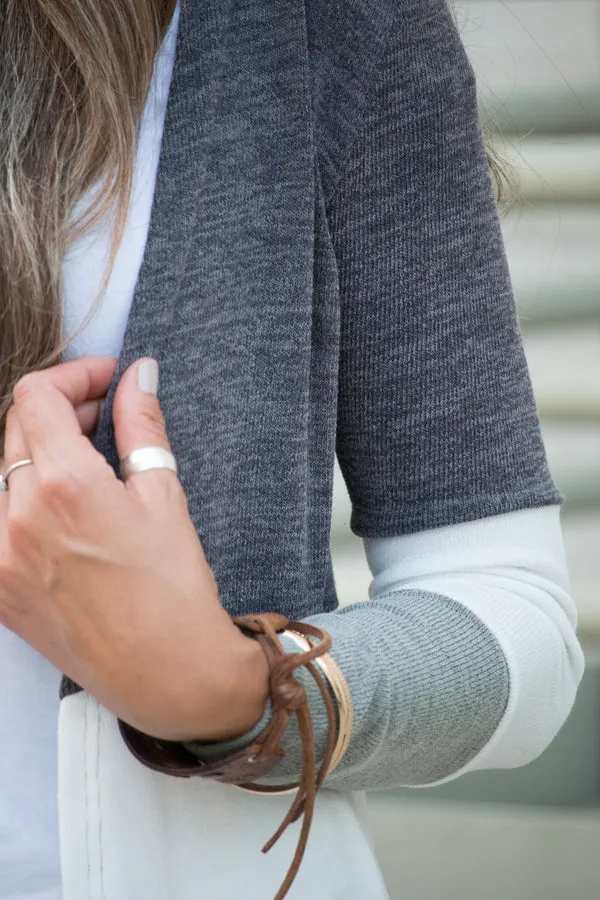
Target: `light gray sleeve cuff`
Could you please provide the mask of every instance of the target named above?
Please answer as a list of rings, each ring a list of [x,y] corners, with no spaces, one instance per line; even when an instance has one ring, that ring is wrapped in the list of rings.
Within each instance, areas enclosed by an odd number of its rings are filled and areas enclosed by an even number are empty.
[[[417,590],[398,589],[370,601],[307,617],[306,621],[330,631],[333,643],[331,653],[346,676],[353,700],[354,726],[351,741],[343,760],[325,783],[328,789],[357,790],[432,783],[458,770],[477,754],[495,732],[506,708],[510,688],[507,662],[497,640],[475,614],[461,604],[445,596]],[[265,785],[300,780],[302,747],[297,721],[293,715],[281,742],[285,755],[270,775],[258,780]],[[301,666],[295,673],[308,692],[315,732],[317,759],[322,759],[327,739],[327,715],[319,690],[310,674]],[[270,720],[271,711],[268,703],[262,719],[240,738],[209,744],[186,743],[187,747],[202,758],[214,760],[251,743]],[[299,652],[297,645],[285,636],[282,642],[288,652]]]

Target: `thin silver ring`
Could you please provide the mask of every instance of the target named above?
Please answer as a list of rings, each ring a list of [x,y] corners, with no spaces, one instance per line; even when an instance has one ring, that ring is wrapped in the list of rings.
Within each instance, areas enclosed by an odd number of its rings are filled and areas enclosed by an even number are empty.
[[[11,465],[4,474],[0,474],[0,493],[5,492],[9,490],[8,477],[14,469],[21,467],[26,465],[33,464],[34,460],[27,458],[16,462]]]
[[[153,469],[166,468],[177,474],[178,471],[176,461],[171,451],[159,446],[147,446],[135,450],[120,460],[120,474],[122,479],[125,480],[132,474]]]

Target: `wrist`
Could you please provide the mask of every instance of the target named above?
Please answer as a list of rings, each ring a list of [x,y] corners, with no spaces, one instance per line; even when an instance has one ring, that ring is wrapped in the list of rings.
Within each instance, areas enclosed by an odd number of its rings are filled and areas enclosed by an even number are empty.
[[[250,730],[263,716],[269,694],[269,666],[263,650],[257,641],[244,635],[236,628],[227,647],[221,647],[220,658],[224,663],[208,690],[206,683],[198,688],[198,696],[203,700],[194,711],[187,716],[185,721],[180,720],[177,735],[170,738],[182,742],[214,742],[226,740],[239,736]]]
[[[251,729],[263,716],[270,690],[269,666],[265,654],[258,641],[244,635],[237,629],[237,647],[231,656],[234,662],[228,673],[226,692],[227,701],[221,706],[220,713],[211,724],[212,734],[206,739],[216,741],[227,740],[243,734]]]

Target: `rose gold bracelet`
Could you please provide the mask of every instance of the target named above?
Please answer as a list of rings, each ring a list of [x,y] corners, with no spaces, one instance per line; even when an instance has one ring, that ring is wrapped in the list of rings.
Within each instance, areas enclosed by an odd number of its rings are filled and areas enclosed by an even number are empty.
[[[327,776],[335,769],[347,751],[353,729],[353,705],[350,690],[346,679],[341,669],[328,652],[315,659],[314,663],[320,667],[332,691],[336,701],[338,725],[335,745],[330,764],[327,770]],[[289,636],[303,652],[315,645],[306,636],[291,629],[286,629],[280,634]],[[275,794],[285,794],[292,793],[297,790],[298,784],[289,784],[260,786],[259,790],[264,793]],[[235,787],[242,790],[253,792],[257,791],[257,786],[236,784]]]
[[[332,689],[337,704],[338,720],[337,738],[330,764],[327,770],[327,775],[331,774],[346,753],[351,737],[353,725],[353,706],[351,694],[347,681],[341,669],[328,652],[314,660],[314,663],[320,667]],[[288,636],[303,650],[309,650],[313,645],[309,638],[291,629],[287,629],[281,633]]]

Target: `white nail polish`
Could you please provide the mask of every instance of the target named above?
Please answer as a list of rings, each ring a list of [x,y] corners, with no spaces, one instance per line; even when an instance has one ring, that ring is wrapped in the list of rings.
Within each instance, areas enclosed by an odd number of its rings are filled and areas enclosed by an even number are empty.
[[[156,395],[158,390],[158,378],[159,374],[157,361],[153,359],[146,359],[138,365],[138,387],[143,391]]]

